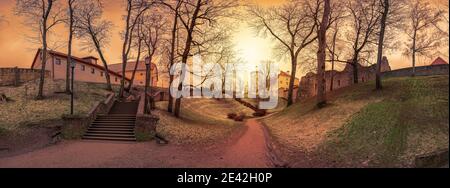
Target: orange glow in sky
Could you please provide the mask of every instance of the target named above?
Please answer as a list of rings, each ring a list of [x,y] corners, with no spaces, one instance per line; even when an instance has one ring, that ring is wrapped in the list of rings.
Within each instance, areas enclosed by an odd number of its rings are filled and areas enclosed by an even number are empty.
[[[5,16],[6,22],[0,23],[0,67],[12,67],[16,66],[29,68],[31,64],[36,51],[40,47],[27,41],[25,36],[30,33],[29,29],[21,23],[23,18],[16,16],[13,11],[15,4],[15,0],[0,0],[0,15]],[[238,55],[243,60],[249,63],[256,64],[261,61],[266,60],[278,61],[272,57],[272,49],[274,45],[273,41],[268,38],[263,38],[258,36],[242,21],[233,36],[233,42]],[[108,0],[105,4],[104,17],[112,21],[115,26],[111,33],[111,41],[109,47],[104,49],[108,63],[112,64],[120,62],[122,42],[119,33],[123,27],[122,15],[124,14],[123,0]],[[395,69],[410,66],[408,58],[401,55],[399,51],[393,54],[388,54],[388,58],[391,64],[391,67]],[[59,38],[61,47],[56,50],[66,52],[66,28],[62,25],[55,28],[55,37]],[[96,52],[81,51],[75,41],[74,50],[74,56],[88,56],[90,55],[97,56]],[[256,3],[266,6],[270,6],[282,3],[284,1],[276,0],[257,0]],[[289,70],[289,63],[285,62],[280,67],[284,70]],[[448,56],[443,58],[448,60]],[[422,63],[429,62],[427,60]]]

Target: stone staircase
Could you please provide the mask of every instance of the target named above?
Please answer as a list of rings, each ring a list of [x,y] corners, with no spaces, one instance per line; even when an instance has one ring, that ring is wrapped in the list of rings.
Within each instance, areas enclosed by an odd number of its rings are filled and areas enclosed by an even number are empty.
[[[137,109],[138,103],[133,101],[131,102],[120,102],[116,101],[113,106],[109,114],[103,115],[98,115],[96,119],[92,122],[90,126],[84,135],[82,139],[89,140],[95,140],[118,141],[136,141],[135,132],[135,126]]]

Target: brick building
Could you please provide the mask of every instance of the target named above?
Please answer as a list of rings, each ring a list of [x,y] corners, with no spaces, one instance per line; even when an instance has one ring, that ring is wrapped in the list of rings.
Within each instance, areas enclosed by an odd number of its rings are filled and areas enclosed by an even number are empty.
[[[76,64],[74,71],[75,71],[75,81],[87,82],[96,83],[106,83],[105,72],[104,67],[98,64],[98,59],[92,56],[81,58],[73,56],[71,57]],[[50,77],[54,80],[65,80],[66,76],[67,54],[59,52],[49,50],[45,69],[50,72]],[[36,54],[31,66],[31,70],[40,70],[42,66],[41,61],[41,49],[39,49]],[[122,76],[115,72],[110,70],[109,72],[111,84],[120,84]],[[128,84],[130,80],[126,77],[126,84]]]
[[[333,71],[329,70],[325,72],[326,86],[326,92],[329,92],[331,89],[331,79],[333,76],[333,90],[341,88],[346,87],[353,84],[353,68],[351,64],[347,64],[344,69],[345,70],[339,71]],[[302,98],[306,98],[314,96],[317,94],[317,78],[315,73],[310,72],[301,78],[300,84],[300,88],[298,96]],[[363,66],[358,63],[358,80],[361,84],[368,81],[375,80],[376,76],[376,64],[369,66]],[[384,56],[381,65],[381,72],[392,71],[388,61]]]

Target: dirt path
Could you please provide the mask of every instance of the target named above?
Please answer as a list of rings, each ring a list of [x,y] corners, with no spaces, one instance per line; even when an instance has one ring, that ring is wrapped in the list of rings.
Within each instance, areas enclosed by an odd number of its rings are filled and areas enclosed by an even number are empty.
[[[269,167],[272,165],[268,159],[267,154],[266,140],[262,125],[258,121],[254,119],[246,120],[245,126],[247,126],[247,130],[245,132],[236,143],[227,148],[223,156],[224,165],[228,167]]]
[[[163,146],[159,145],[154,142],[136,143],[100,142],[88,141],[65,141],[59,144],[31,152],[11,157],[0,158],[0,167],[244,167],[270,167],[270,163],[267,157],[267,151],[265,137],[262,127],[256,120],[248,120],[245,125],[247,129],[238,139],[225,145],[219,144],[217,146],[209,147],[194,146],[190,147],[186,146],[167,145]]]

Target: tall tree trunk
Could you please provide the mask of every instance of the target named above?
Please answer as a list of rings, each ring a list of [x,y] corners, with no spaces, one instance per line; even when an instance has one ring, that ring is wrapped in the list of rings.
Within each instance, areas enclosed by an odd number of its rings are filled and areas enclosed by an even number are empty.
[[[196,24],[196,20],[198,17],[199,12],[201,7],[201,0],[197,0],[197,4],[193,14],[191,22],[189,27],[187,31],[187,36],[184,51],[182,57],[182,65],[186,65],[190,50],[193,38],[192,34],[195,28]],[[176,99],[174,113],[175,117],[179,117],[180,116],[181,104],[181,97],[182,99],[181,95],[180,97]],[[180,76],[180,82],[178,88],[179,91],[181,91],[183,87],[184,76]],[[181,75],[182,75],[186,76],[187,75],[182,73]]]
[[[338,32],[337,27],[337,21],[335,27],[336,29],[333,35],[332,47],[332,51],[331,56],[332,54],[331,64],[330,81],[330,91],[333,91],[334,85],[334,78],[335,62],[335,54],[336,40]]]
[[[294,101],[293,100],[293,92],[294,84],[296,76],[297,59],[292,51],[291,56],[291,68],[292,72],[290,76],[289,86],[288,93],[287,106],[291,106],[292,105]]]
[[[40,100],[44,98],[43,92],[45,79],[45,74],[46,70],[45,70],[47,58],[47,32],[48,30],[47,25],[47,21],[54,1],[48,0],[47,9],[46,9],[42,18],[42,24],[41,28],[42,34],[42,41],[43,47],[41,56],[42,58],[41,65],[42,65],[40,73],[40,80],[39,85],[38,94],[36,98],[38,100]]]
[[[352,64],[353,78],[353,82],[354,84],[358,84],[359,83],[358,76],[358,61],[356,57],[352,60],[351,66]]]
[[[66,65],[66,93],[70,93],[71,92],[70,87],[70,69],[72,61],[72,49],[73,31],[73,25],[74,21],[73,14],[73,0],[68,0],[69,16],[69,32],[68,49],[68,53]]]
[[[138,47],[138,54],[136,60],[135,66],[132,73],[131,79],[128,86],[126,90],[129,92],[130,91],[134,81],[135,77],[135,76],[140,59],[141,51],[141,41],[139,38]]]
[[[175,45],[178,22],[178,7],[175,11],[174,20],[172,31],[171,33],[172,37],[171,42],[170,59],[169,61],[170,65],[169,69],[174,65],[175,57]],[[173,101],[174,99],[171,94],[170,87],[169,89],[169,99],[167,109],[168,112],[172,113],[173,111]],[[170,71],[169,74],[169,88],[174,79],[174,76],[170,74]]]
[[[417,32],[415,29],[413,37],[412,57],[412,75],[410,76],[415,77],[416,72],[415,67],[416,69],[416,42]]]
[[[41,65],[40,78],[39,85],[38,94],[36,98],[38,100],[40,100],[44,98],[43,91],[44,84],[45,78],[47,55],[47,50],[46,35],[45,37],[46,33],[45,30],[42,35],[43,41],[43,48],[41,51]]]
[[[104,57],[103,53],[101,49],[101,47],[94,34],[91,27],[92,26],[89,26],[89,33],[94,44],[97,52],[100,57],[101,61],[102,61],[105,73],[106,84],[106,88],[105,89],[109,91],[113,91],[112,88],[111,84],[109,71],[107,62],[105,58]],[[90,25],[90,22],[89,24]]]
[[[380,34],[378,44],[377,64],[376,79],[376,88],[377,90],[381,90],[382,89],[381,76],[381,68],[383,52],[383,47],[385,30],[386,24],[387,16],[389,9],[389,0],[384,0],[383,5],[384,3],[384,8],[381,21],[380,23],[381,25],[380,30]]]
[[[126,18],[125,31],[124,40],[122,48],[122,75],[119,92],[119,98],[123,98],[124,96],[125,82],[125,78],[126,66],[128,58],[128,54],[126,53],[127,49],[128,43],[130,32],[130,22],[129,24],[131,17],[131,8],[132,10],[131,0],[128,0],[127,3],[127,14]]]
[[[317,55],[318,64],[317,67],[318,68],[317,73],[317,105],[318,107],[322,107],[326,104],[325,91],[325,60],[326,52],[325,54],[326,42],[326,33],[327,27],[329,20],[328,18],[330,13],[330,0],[324,0],[324,12],[319,30],[318,31],[318,41],[319,45]]]

